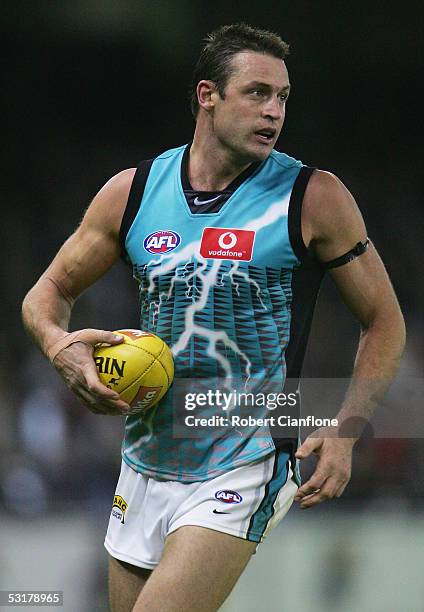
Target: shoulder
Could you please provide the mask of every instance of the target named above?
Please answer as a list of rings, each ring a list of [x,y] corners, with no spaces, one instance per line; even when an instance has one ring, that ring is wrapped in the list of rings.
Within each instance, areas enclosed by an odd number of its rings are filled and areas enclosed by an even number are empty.
[[[136,168],[128,168],[118,173],[109,179],[96,195],[87,210],[83,220],[83,224],[99,227],[102,227],[111,233],[118,234],[122,219],[127,203],[132,183],[136,172]]]
[[[305,194],[305,202],[311,206],[311,213],[317,210],[319,204],[327,203],[326,207],[336,207],[346,201],[347,197],[350,193],[340,179],[331,172],[315,169],[310,178]]]
[[[129,168],[121,171],[115,175],[110,178],[105,184],[99,192],[100,193],[105,196],[118,196],[122,197],[128,194],[129,191],[136,172],[136,168]]]
[[[128,201],[131,189],[137,170],[135,167],[122,170],[107,181],[94,198],[88,210],[84,219],[92,223],[97,223],[101,224],[103,230],[111,231],[114,235],[119,235],[122,221]],[[150,169],[150,162],[160,162],[176,158],[183,153],[186,145],[185,145],[165,151],[153,159],[141,163],[138,168],[143,172],[143,168],[142,164],[148,164]]]
[[[313,250],[325,252],[325,259],[339,256],[341,251],[350,249],[360,240],[364,240],[366,236],[366,230],[361,214],[353,196],[340,179],[330,172],[315,169],[310,178],[305,193],[302,210],[302,233],[305,244]]]

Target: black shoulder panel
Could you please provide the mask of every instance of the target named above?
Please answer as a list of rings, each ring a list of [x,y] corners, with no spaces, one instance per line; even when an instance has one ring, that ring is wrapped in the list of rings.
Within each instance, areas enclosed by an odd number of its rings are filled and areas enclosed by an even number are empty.
[[[307,249],[303,241],[301,229],[301,215],[303,200],[306,188],[310,178],[315,168],[313,167],[303,166],[300,171],[294,183],[290,199],[288,217],[288,229],[290,242],[294,252],[301,262],[308,257]]]
[[[300,262],[300,266],[293,270],[291,285],[292,295],[290,329],[290,338],[285,352],[286,368],[286,380],[284,389],[285,395],[296,394],[298,398],[296,405],[291,408],[284,407],[282,414],[298,418],[300,414],[300,397],[298,393],[298,386],[315,306],[320,286],[325,270],[309,253],[303,241],[301,229],[301,215],[304,196],[308,182],[315,168],[304,166],[300,171],[295,181],[289,203],[288,220],[289,239],[294,252]],[[298,444],[298,427],[284,427],[287,438],[282,436],[281,427],[275,427],[271,432],[276,449],[289,451],[292,458],[292,468],[294,472],[294,453]]]
[[[300,376],[307,344],[312,322],[314,310],[320,287],[325,271],[318,263],[311,259],[299,268],[293,271],[292,286],[292,300],[290,334],[290,339],[286,351],[287,379],[292,379],[295,387]]]
[[[292,295],[290,339],[286,352],[287,378],[292,379],[295,385],[300,375],[313,316],[314,309],[321,282],[325,271],[322,265],[310,255],[303,241],[301,229],[301,215],[304,196],[308,182],[315,168],[303,165],[294,184],[290,200],[288,218],[289,237],[293,250],[301,263],[300,267],[293,270],[292,285]]]
[[[132,183],[127,204],[121,224],[119,236],[121,247],[121,256],[128,264],[128,257],[125,246],[126,238],[129,230],[140,208],[146,184],[151,167],[154,159],[141,161],[137,168]]]
[[[294,184],[291,196],[288,215],[289,237],[293,250],[301,263],[300,267],[293,270],[292,285],[292,295],[290,339],[286,352],[287,378],[293,379],[294,385],[300,376],[315,305],[321,282],[325,272],[323,265],[310,255],[303,241],[301,229],[301,212],[305,191],[309,180],[315,168],[303,166]]]

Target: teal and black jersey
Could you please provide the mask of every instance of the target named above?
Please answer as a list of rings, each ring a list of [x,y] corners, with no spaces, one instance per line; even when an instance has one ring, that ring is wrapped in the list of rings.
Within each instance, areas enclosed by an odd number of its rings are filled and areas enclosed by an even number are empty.
[[[181,381],[190,381],[192,391],[196,389],[196,381],[210,381],[211,386],[222,385],[226,388],[243,386],[250,391],[269,389],[283,391],[286,377],[299,377],[317,293],[322,276],[322,268],[309,257],[301,239],[300,220],[303,195],[312,170],[293,158],[274,150],[264,162],[252,165],[233,189],[222,194],[188,198],[184,188],[184,176],[188,145],[167,152],[148,162],[142,162],[135,175],[121,229],[121,237],[124,255],[132,266],[140,296],[140,328],[157,334],[172,348],[175,365],[175,383],[162,400],[144,418],[136,415],[127,417],[122,451],[124,460],[135,470],[159,478],[189,482],[209,479],[223,472],[265,456],[276,449],[289,451],[289,439],[274,439],[271,429],[252,426],[242,432],[236,427],[221,429],[208,428],[203,436],[190,437],[174,435],[175,404],[181,400],[177,392]],[[203,407],[201,416],[207,416],[208,407]]]

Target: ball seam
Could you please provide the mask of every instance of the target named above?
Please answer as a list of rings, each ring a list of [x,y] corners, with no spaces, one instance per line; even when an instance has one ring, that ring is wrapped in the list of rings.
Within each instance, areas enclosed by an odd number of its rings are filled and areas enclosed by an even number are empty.
[[[140,377],[144,377],[153,366],[156,360],[160,364],[166,375],[168,383],[168,390],[170,385],[170,380],[167,371],[159,360],[163,353],[166,349],[167,346],[162,339],[163,346],[158,356],[142,347],[140,347],[134,344],[128,343],[128,345],[143,351],[153,357],[153,361],[149,366],[143,373]],[[137,381],[134,381],[130,383],[123,389],[119,392],[122,393],[124,392]]]
[[[160,360],[159,362],[159,356],[160,358],[165,350],[166,350],[167,346],[164,342],[162,350],[157,358],[158,362],[162,368],[166,375],[168,383],[168,390],[171,384],[170,379],[170,378],[166,369],[161,362]]]

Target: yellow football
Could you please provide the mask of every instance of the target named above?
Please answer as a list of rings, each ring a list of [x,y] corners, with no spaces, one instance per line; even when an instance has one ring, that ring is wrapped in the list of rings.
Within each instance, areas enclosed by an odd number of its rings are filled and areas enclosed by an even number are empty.
[[[171,351],[167,344],[160,338],[152,333],[134,329],[123,329],[112,332],[124,336],[124,343],[108,346],[100,346],[95,349],[93,355],[100,379],[105,386],[114,390],[133,408],[132,412],[142,412],[150,408],[164,396],[173,381],[174,371],[174,365]]]

